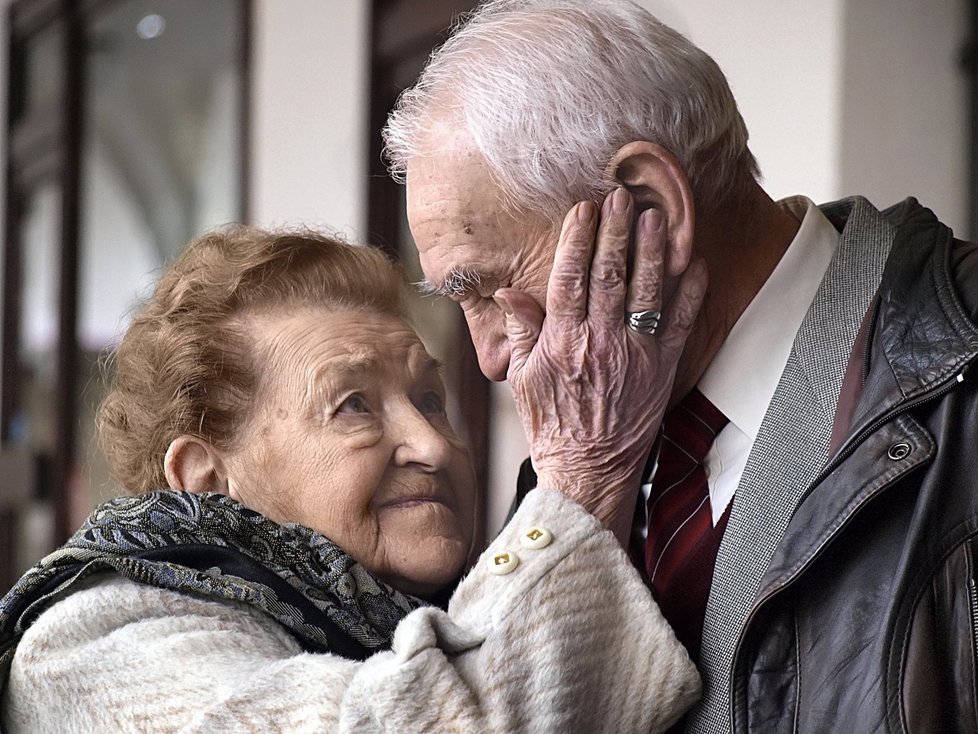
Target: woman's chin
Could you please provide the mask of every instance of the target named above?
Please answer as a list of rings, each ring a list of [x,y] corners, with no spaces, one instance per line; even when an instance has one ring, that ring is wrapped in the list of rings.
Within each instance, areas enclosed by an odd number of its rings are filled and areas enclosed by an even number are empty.
[[[469,549],[469,543],[462,538],[428,537],[419,540],[403,554],[389,554],[390,568],[376,575],[399,591],[423,598],[435,595],[456,581],[463,572]]]

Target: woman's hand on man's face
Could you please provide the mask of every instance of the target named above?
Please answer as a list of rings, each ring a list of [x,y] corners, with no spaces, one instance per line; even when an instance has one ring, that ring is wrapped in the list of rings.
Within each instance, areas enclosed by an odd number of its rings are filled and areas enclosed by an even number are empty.
[[[642,471],[671,394],[676,367],[706,291],[707,274],[703,261],[686,263],[667,262],[667,229],[660,213],[652,208],[641,213],[633,229],[633,201],[625,189],[617,189],[606,198],[600,217],[593,202],[578,203],[565,217],[548,286],[545,316],[535,301],[522,292],[503,288],[494,295],[506,315],[506,327],[512,355],[507,376],[530,444],[531,457],[541,486],[556,489],[583,505],[626,543]],[[662,322],[653,336],[626,327],[625,312],[662,310]],[[635,255],[630,269],[626,261],[633,236]]]

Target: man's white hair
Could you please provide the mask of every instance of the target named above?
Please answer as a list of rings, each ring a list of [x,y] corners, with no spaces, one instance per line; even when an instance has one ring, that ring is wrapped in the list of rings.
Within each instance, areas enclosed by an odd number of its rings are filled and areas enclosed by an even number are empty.
[[[385,151],[393,175],[403,182],[411,157],[437,151],[439,124],[464,125],[482,156],[507,205],[517,211],[535,213],[556,224],[574,202],[586,199],[598,201],[615,185],[604,172],[616,151],[629,141],[644,140],[662,145],[676,157],[689,178],[697,207],[708,211],[731,200],[745,183],[758,175],[757,163],[747,147],[748,134],[724,75],[711,57],[637,5],[625,0],[489,0],[476,9],[432,56],[417,83],[402,94],[384,129]]]

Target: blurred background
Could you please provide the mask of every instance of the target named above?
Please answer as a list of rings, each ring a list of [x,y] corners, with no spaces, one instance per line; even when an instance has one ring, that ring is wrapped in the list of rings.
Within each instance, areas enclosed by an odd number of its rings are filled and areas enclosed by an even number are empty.
[[[466,0],[0,0],[0,108],[6,121],[0,146],[0,233],[0,592],[40,556],[60,544],[99,500],[116,494],[93,442],[94,412],[104,388],[99,368],[159,271],[191,237],[228,221],[243,221],[272,226],[303,223],[381,245],[402,258],[419,278],[404,217],[403,190],[386,177],[378,132],[399,91],[411,83],[456,16],[476,4]],[[882,207],[914,194],[964,237],[978,234],[978,101],[975,44],[978,0],[739,0],[639,0],[643,5],[711,53],[727,74],[747,122],[768,191],[777,198],[801,192],[820,202],[859,192]],[[506,512],[526,446],[505,385],[489,385],[480,374],[460,316],[450,304],[418,297],[413,312],[431,350],[446,363],[457,423],[473,447],[483,498],[484,536],[494,533]]]

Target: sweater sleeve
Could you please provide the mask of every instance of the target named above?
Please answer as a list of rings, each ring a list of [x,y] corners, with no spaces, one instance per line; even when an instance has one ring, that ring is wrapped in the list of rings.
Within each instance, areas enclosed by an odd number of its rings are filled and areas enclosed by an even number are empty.
[[[554,492],[536,489],[460,585],[446,612],[426,607],[409,614],[396,630],[393,648],[360,663],[333,656],[304,653],[290,635],[269,617],[242,605],[206,600],[110,577],[53,605],[38,618],[18,645],[2,707],[3,722],[10,732],[132,731],[171,732],[235,731],[344,732],[631,732],[663,730],[693,703],[700,692],[698,675],[615,538],[579,506]]]

